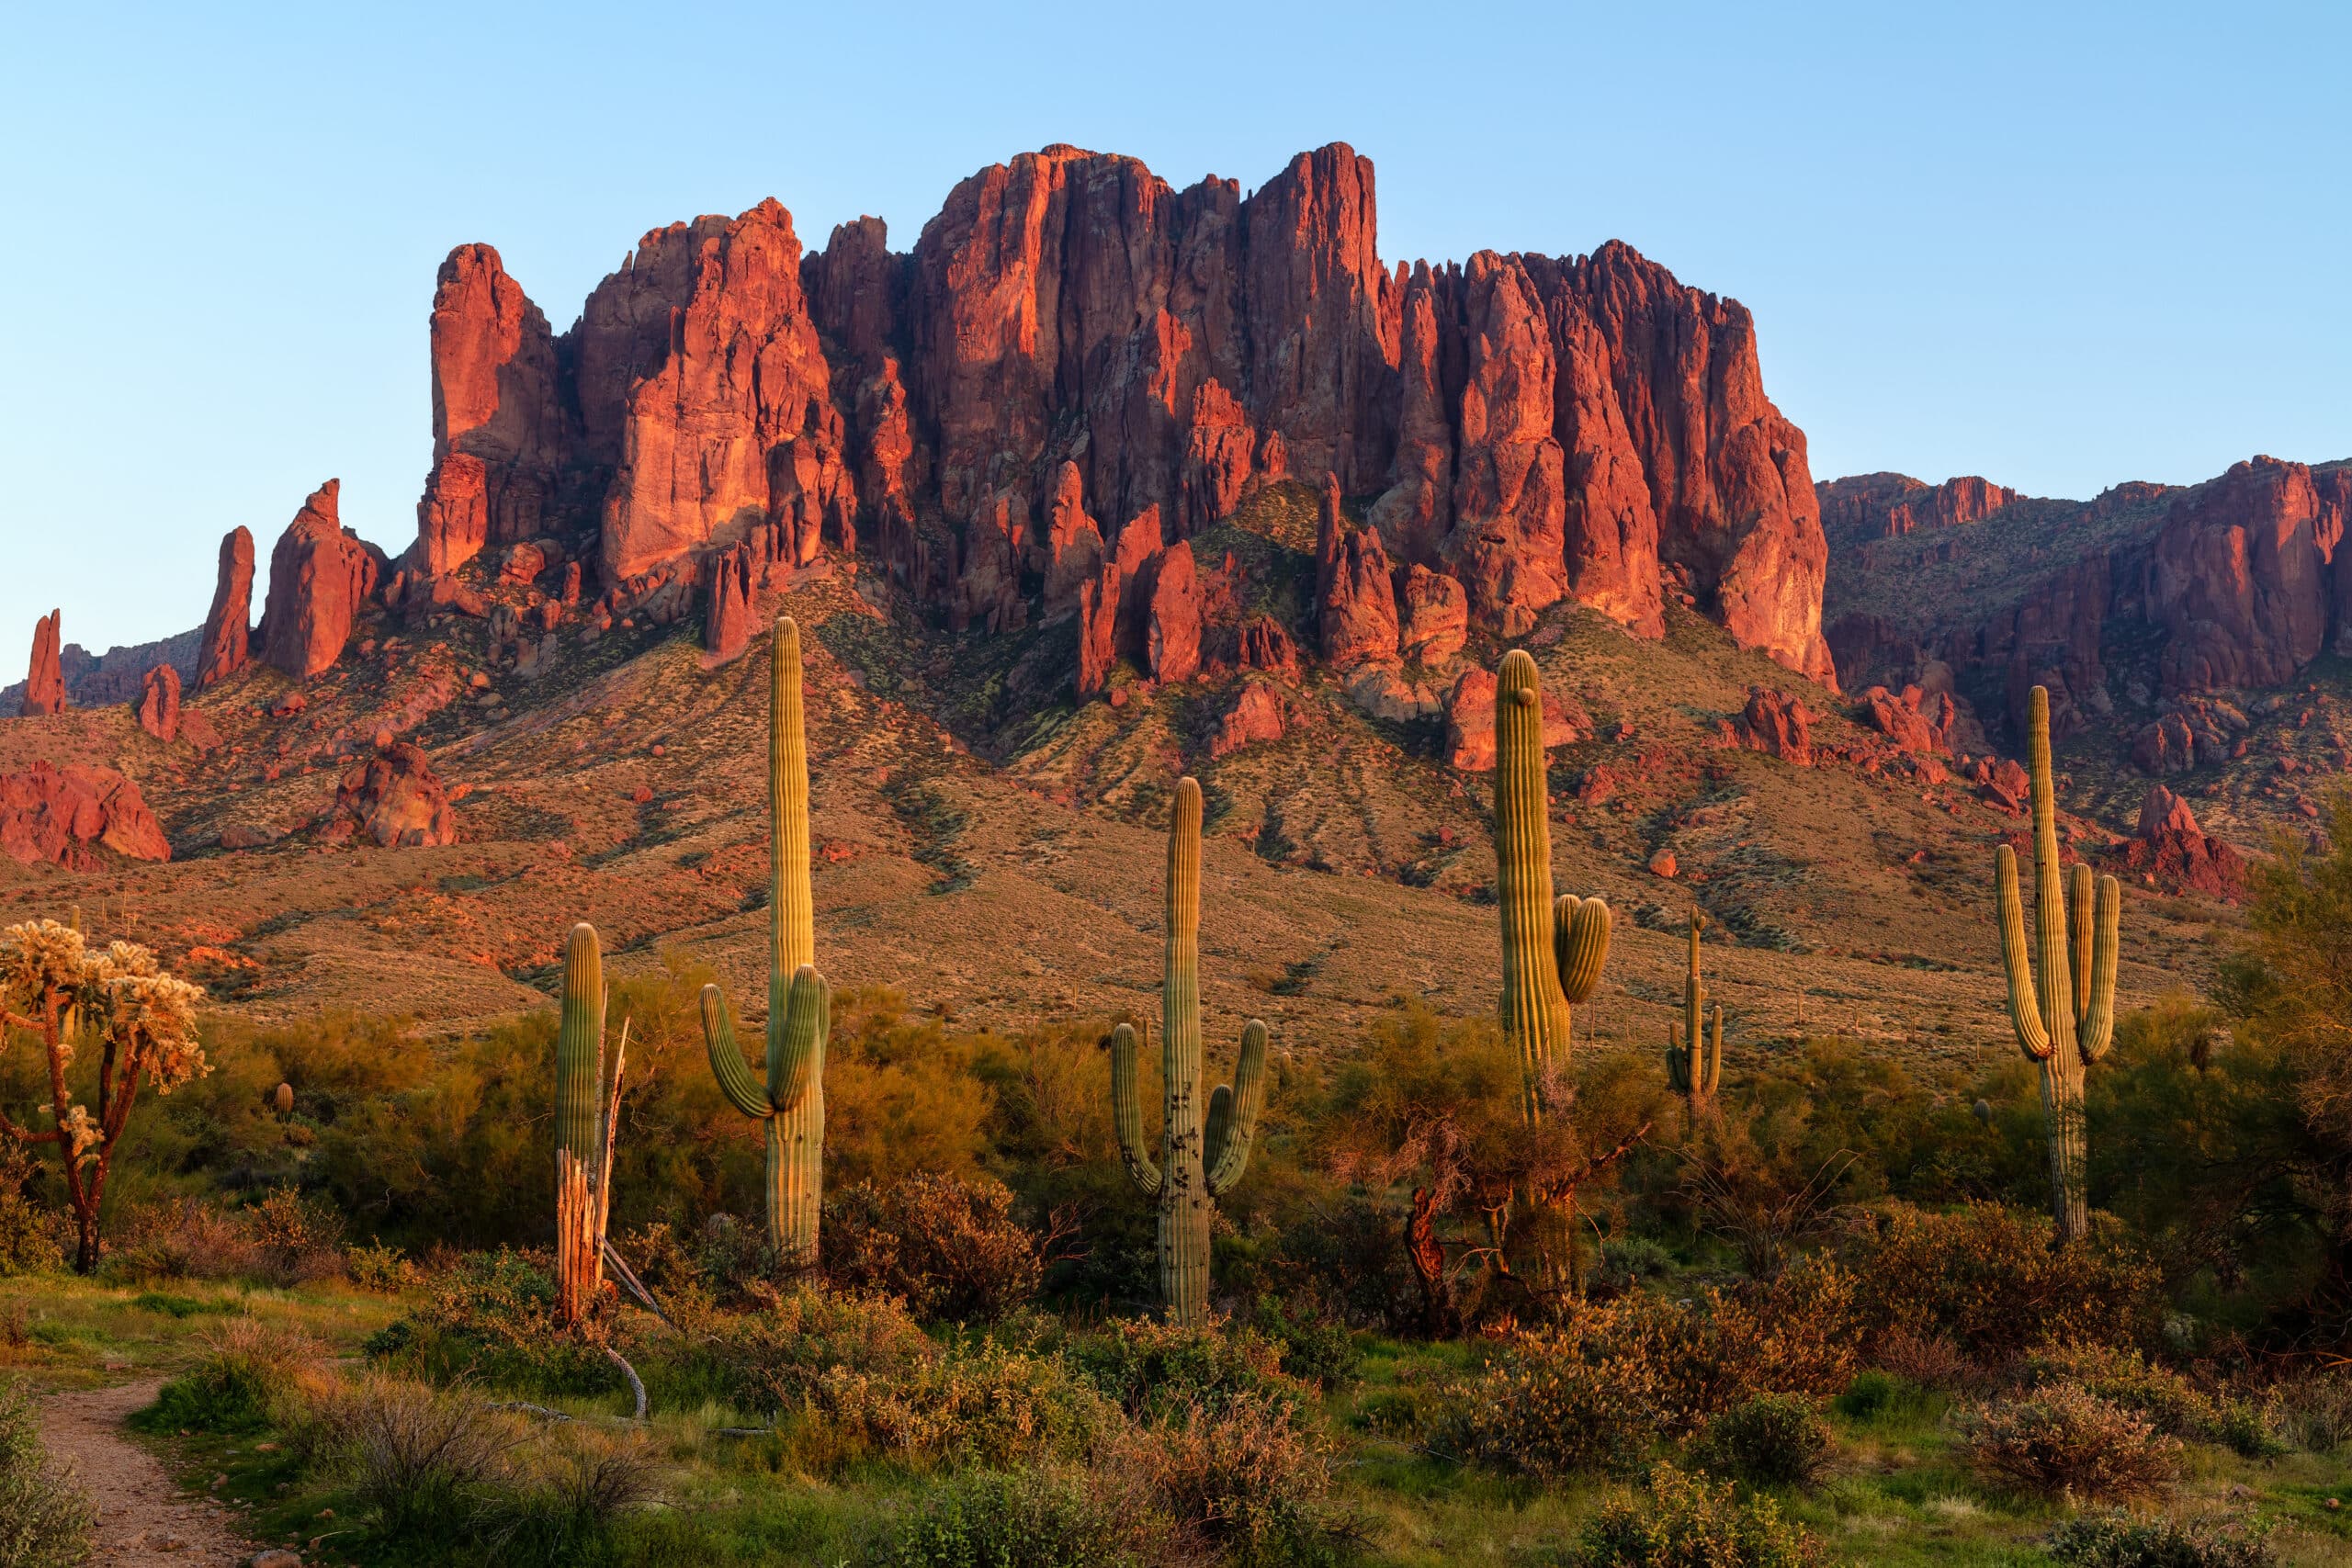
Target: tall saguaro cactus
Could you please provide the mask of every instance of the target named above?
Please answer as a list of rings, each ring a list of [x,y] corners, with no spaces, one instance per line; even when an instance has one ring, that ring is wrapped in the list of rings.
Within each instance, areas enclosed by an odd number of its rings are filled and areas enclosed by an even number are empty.
[[[1495,716],[1497,750],[1495,836],[1503,958],[1501,1027],[1520,1050],[1524,1077],[1523,1116],[1532,1124],[1542,1114],[1540,1086],[1547,1069],[1566,1057],[1571,1043],[1572,1007],[1588,999],[1597,986],[1607,958],[1611,914],[1600,897],[1554,897],[1540,672],[1531,655],[1516,649],[1506,655],[1498,673]]]
[[[557,1286],[559,1320],[578,1323],[602,1287],[600,1184],[606,1163],[603,1155],[609,1132],[603,1124],[605,995],[598,938],[592,925],[582,922],[573,926],[567,942],[556,1065]]]
[[[2061,1245],[2083,1236],[2087,1231],[2086,1145],[2084,1103],[2086,1066],[2105,1055],[2112,1041],[2120,919],[2120,887],[2112,875],[2098,878],[2095,902],[2091,870],[2080,863],[2071,869],[2071,902],[2059,867],[2046,688],[2035,685],[2028,697],[2027,720],[2036,888],[2034,957],[2030,960],[2016,854],[2007,843],[1996,851],[1996,897],[2013,1027],[2024,1054],[2040,1066],[2056,1238]]]
[[[1159,1163],[1146,1151],[1136,1062],[1139,1041],[1133,1026],[1119,1024],[1112,1039],[1112,1087],[1116,1130],[1126,1168],[1139,1189],[1158,1203],[1158,1255],[1162,1298],[1170,1321],[1190,1326],[1202,1322],[1207,1309],[1211,1216],[1214,1201],[1232,1190],[1246,1169],[1265,1094],[1266,1026],[1254,1018],[1245,1025],[1234,1084],[1216,1087],[1204,1109],[1200,1090],[1202,1068],[1198,952],[1202,799],[1197,783],[1188,775],[1177,784],[1168,846],[1161,1023],[1164,1122]]]
[[[1702,1036],[1702,1010],[1706,1002],[1701,976],[1701,934],[1706,924],[1704,914],[1694,908],[1690,916],[1689,964],[1682,1029],[1679,1039],[1670,1034],[1665,1055],[1672,1089],[1685,1095],[1693,1119],[1714,1094],[1720,1083],[1723,1043],[1723,1013],[1719,1002],[1713,1009],[1711,1042]]]
[[[770,967],[764,1079],[755,1077],[740,1051],[723,995],[716,985],[705,986],[699,1002],[707,1054],[721,1091],[739,1111],[765,1122],[766,1238],[786,1267],[806,1269],[817,1264],[824,1122],[823,1067],[830,1026],[830,988],[814,966],[813,908],[808,819],[808,784],[797,626],[790,617],[777,618],[771,647],[770,784],[772,880]]]

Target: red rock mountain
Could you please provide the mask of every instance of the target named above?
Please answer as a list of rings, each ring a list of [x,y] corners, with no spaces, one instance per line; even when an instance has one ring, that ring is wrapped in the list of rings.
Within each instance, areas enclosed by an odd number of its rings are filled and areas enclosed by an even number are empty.
[[[1072,613],[1100,644],[1107,542],[1157,508],[1159,538],[1127,567],[1198,533],[1232,513],[1255,485],[1331,476],[1370,529],[1347,570],[1419,577],[1420,604],[1460,604],[1469,625],[1513,635],[1545,605],[1574,598],[1654,636],[1668,575],[1739,641],[1826,682],[1835,679],[1819,613],[1827,554],[1801,434],[1764,397],[1749,315],[1612,243],[1587,259],[1480,254],[1460,266],[1381,261],[1372,163],[1337,143],[1300,157],[1245,199],[1236,181],[1210,178],[1180,192],[1135,160],[1057,145],[984,170],[959,184],[906,254],[892,254],[878,219],[842,225],[810,256],[777,203],[651,231],[559,338],[486,245],[460,246],[442,267],[432,314],[435,450],[410,570],[437,579],[485,548],[545,534],[594,559],[601,591],[639,595],[660,581],[707,582],[714,611],[748,621],[743,566],[721,596],[716,558],[766,528],[762,552],[791,570],[861,546],[951,623],[1003,628]]]

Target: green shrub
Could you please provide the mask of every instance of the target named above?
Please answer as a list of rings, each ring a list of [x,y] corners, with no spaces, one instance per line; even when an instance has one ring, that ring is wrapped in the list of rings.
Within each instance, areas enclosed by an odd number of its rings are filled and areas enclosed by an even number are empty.
[[[1288,1402],[1261,1393],[1235,1393],[1216,1404],[1195,1399],[1162,1410],[1159,1421],[1125,1434],[1116,1449],[1127,1465],[1140,1472],[1173,1521],[1244,1563],[1320,1563],[1333,1560],[1337,1530],[1326,1509],[1334,1456],[1318,1434],[1296,1421]]]
[[[533,1442],[517,1448],[482,1483],[470,1523],[497,1562],[534,1563],[554,1568],[594,1560],[623,1517],[657,1502],[656,1469],[642,1437],[601,1433],[574,1422],[546,1427]]]
[[[2075,1517],[2062,1523],[2049,1539],[2049,1555],[2069,1568],[2273,1568],[2278,1560],[2267,1541],[2267,1527],[2199,1521],[2185,1525],[2163,1518],[2141,1520],[2120,1514]]]
[[[1849,1419],[1866,1422],[1924,1406],[1928,1392],[1910,1380],[1874,1367],[1860,1372],[1834,1402],[1837,1411]]]
[[[1690,1458],[1700,1469],[1758,1485],[1802,1485],[1813,1482],[1827,1463],[1832,1439],[1828,1427],[1808,1401],[1783,1394],[1760,1394],[1712,1417],[1690,1446]]]
[[[917,1506],[901,1519],[876,1557],[886,1568],[1129,1568],[1143,1562],[1165,1525],[1151,1503],[1102,1471],[1038,1469],[1009,1472],[979,1471],[953,1477],[925,1492]]]
[[[1645,1359],[1611,1352],[1576,1322],[1563,1329],[1523,1336],[1477,1376],[1446,1390],[1433,1416],[1431,1438],[1438,1449],[1464,1461],[1549,1481],[1585,1471],[1628,1474],[1645,1460],[1666,1428],[1658,1382]]]
[[[1652,1471],[1645,1498],[1611,1501],[1585,1529],[1575,1560],[1583,1568],[1811,1568],[1824,1560],[1818,1545],[1803,1528],[1784,1519],[1770,1496],[1739,1501],[1730,1482],[1712,1488],[1703,1478],[1690,1476],[1666,1464]]]
[[[1329,1391],[1354,1381],[1363,1363],[1363,1351],[1354,1335],[1344,1324],[1294,1312],[1287,1303],[1273,1297],[1261,1297],[1252,1314],[1250,1326],[1281,1347],[1279,1369],[1283,1374]]]
[[[2158,1431],[2152,1421],[2072,1384],[2060,1383],[1996,1404],[1967,1417],[1961,1428],[1970,1459],[1986,1477],[2031,1491],[2053,1494],[2067,1491],[2092,1500],[2120,1498],[2161,1490],[2177,1474],[2181,1444]]]
[[[370,1245],[351,1247],[346,1253],[346,1270],[351,1282],[362,1290],[383,1294],[395,1294],[417,1282],[420,1273],[398,1248],[371,1241]]]
[[[265,1429],[287,1418],[299,1373],[320,1352],[315,1343],[298,1332],[247,1317],[231,1320],[217,1337],[207,1339],[208,1352],[186,1372],[162,1386],[155,1404],[141,1415],[141,1423],[152,1430],[243,1434]]]
[[[58,1221],[26,1195],[25,1186],[36,1174],[35,1165],[11,1143],[0,1143],[0,1278],[54,1269],[62,1264],[62,1233]]]
[[[202,1314],[224,1312],[229,1309],[223,1303],[151,1291],[133,1298],[128,1304],[133,1309],[156,1313],[177,1319],[183,1319]]]
[[[73,1568],[88,1561],[96,1513],[68,1469],[49,1462],[39,1439],[39,1406],[28,1386],[17,1379],[0,1380],[0,1562],[14,1568]]]
[[[491,1410],[471,1392],[448,1393],[409,1380],[374,1372],[322,1393],[307,1410],[300,1444],[326,1473],[345,1477],[359,1500],[375,1514],[382,1535],[397,1541],[452,1540],[475,1528],[492,1486],[503,1477],[509,1454],[525,1439],[517,1422]]]
[[[873,1373],[835,1367],[824,1371],[804,1397],[797,1421],[790,1423],[796,1452],[808,1468],[829,1472],[870,1457],[919,1466],[945,1462],[998,1467],[1077,1457],[1116,1420],[1116,1413],[1091,1386],[1073,1377],[1061,1359],[985,1343],[951,1348],[898,1370]]]
[[[2100,1226],[2086,1243],[2052,1250],[2047,1217],[1978,1202],[1944,1214],[1894,1205],[1849,1250],[1848,1261],[1859,1287],[1854,1300],[1862,1327],[1876,1340],[1898,1334],[1925,1341],[1948,1336],[1967,1357],[1999,1364],[2039,1346],[2060,1344],[2135,1345],[2155,1343],[2163,1304],[2158,1271],[2111,1226]]]
[[[619,1387],[618,1375],[608,1359],[577,1336],[559,1331],[554,1314],[555,1284],[538,1257],[502,1248],[493,1253],[467,1253],[435,1280],[426,1302],[409,1316],[371,1337],[364,1347],[371,1357],[438,1383],[468,1377],[502,1389],[545,1395],[594,1394]]]
[[[1283,1347],[1256,1329],[1220,1324],[1192,1329],[1155,1320],[1118,1320],[1103,1331],[1073,1337],[1068,1352],[1078,1371],[1131,1415],[1143,1416],[1163,1406],[1197,1403],[1213,1405],[1236,1398],[1275,1399],[1295,1409],[1305,1391],[1283,1374]]]
[[[718,1394],[745,1410],[770,1414],[801,1407],[834,1375],[890,1378],[912,1371],[942,1353],[896,1298],[842,1293],[805,1286],[782,1292],[767,1292],[763,1308],[716,1317],[697,1351],[703,1377]]]
[[[1043,1263],[1036,1238],[1012,1217],[1013,1194],[999,1182],[923,1172],[882,1187],[862,1182],[828,1199],[821,1239],[828,1280],[846,1290],[899,1296],[919,1318],[991,1322],[1031,1302],[1043,1280]]]
[[[2114,1405],[2144,1416],[2157,1431],[2175,1438],[2222,1444],[2251,1459],[2274,1455],[2285,1450],[2273,1430],[2268,1414],[2256,1404],[2206,1393],[2177,1374],[2148,1361],[2135,1350],[2095,1346],[2055,1347],[2030,1357],[2022,1369],[2025,1382],[2032,1388],[2071,1382]]]

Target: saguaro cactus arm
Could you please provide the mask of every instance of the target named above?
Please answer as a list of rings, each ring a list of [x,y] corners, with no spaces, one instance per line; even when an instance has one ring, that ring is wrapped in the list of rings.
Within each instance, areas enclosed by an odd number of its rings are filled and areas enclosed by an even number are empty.
[[[1246,1169],[1253,1144],[1256,1122],[1266,1100],[1265,1068],[1268,1032],[1263,1021],[1252,1018],[1244,1029],[1234,1085],[1220,1087],[1212,1097],[1205,1148],[1208,1190],[1213,1197],[1223,1197],[1239,1180]]]
[[[1596,988],[1606,962],[1611,933],[1610,911],[1604,900],[1597,897],[1579,898],[1572,895],[1562,895],[1555,901],[1555,951],[1559,984],[1565,999],[1575,1006],[1586,1002]]]
[[[700,992],[700,1011],[707,1055],[715,1077],[724,1096],[742,1115],[764,1119],[776,1113],[762,1085],[741,1055],[722,992],[716,984],[707,984]]]
[[[2111,1043],[2115,1018],[2114,1000],[2120,943],[2120,886],[2112,875],[2100,877],[2098,883],[2086,1004],[2078,1021],[2078,1046],[2086,1061],[2097,1062],[2106,1055]]]
[[[1115,1127],[1124,1161],[1132,1179],[1147,1197],[1157,1199],[1164,1187],[1164,1176],[1145,1145],[1140,1091],[1137,1079],[1138,1040],[1133,1027],[1123,1022],[1114,1030],[1111,1044],[1112,1087]]]
[[[1711,1036],[1704,1088],[1706,1094],[1713,1095],[1719,1089],[1723,1057],[1723,1010],[1718,1002],[1713,1006],[1711,1025]]]
[[[2027,1056],[2037,1061],[2047,1061],[2054,1049],[2041,1013],[2027,942],[2021,891],[2015,852],[2006,843],[1996,849],[1996,907],[2001,933],[2009,1011],[2019,1045]]]
[[[777,1111],[789,1111],[800,1101],[820,1065],[830,1033],[830,987],[812,965],[803,964],[793,976],[781,1014],[771,1013],[766,1098]]]

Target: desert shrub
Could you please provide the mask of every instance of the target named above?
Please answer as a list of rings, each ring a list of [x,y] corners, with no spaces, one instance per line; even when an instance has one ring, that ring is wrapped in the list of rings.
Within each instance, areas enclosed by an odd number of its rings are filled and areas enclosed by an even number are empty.
[[[56,1269],[63,1260],[62,1233],[55,1216],[44,1211],[24,1190],[37,1175],[35,1165],[12,1143],[0,1142],[0,1278]]]
[[[344,1220],[323,1198],[303,1195],[288,1186],[274,1189],[243,1216],[250,1231],[256,1265],[262,1276],[283,1287],[345,1273]]]
[[[417,1310],[370,1337],[365,1348],[371,1357],[438,1383],[470,1377],[492,1385],[547,1394],[597,1393],[617,1386],[617,1373],[599,1351],[555,1324],[555,1284],[538,1257],[503,1249],[463,1255],[435,1278],[426,1301]]]
[[[420,1270],[397,1248],[372,1240],[369,1245],[351,1247],[345,1253],[346,1273],[353,1285],[376,1293],[395,1294],[417,1282],[422,1278]]]
[[[744,1409],[767,1413],[797,1408],[812,1396],[830,1372],[892,1377],[934,1359],[941,1351],[895,1298],[829,1292],[804,1285],[783,1292],[769,1292],[762,1308],[717,1319],[700,1348],[703,1373],[717,1393]]]
[[[193,1198],[178,1198],[133,1209],[116,1227],[103,1264],[107,1274],[134,1280],[219,1280],[254,1277],[260,1269],[250,1230],[234,1213]]]
[[[1242,1562],[1318,1562],[1331,1558],[1335,1529],[1326,1505],[1333,1470],[1333,1454],[1319,1435],[1298,1423],[1285,1401],[1261,1393],[1239,1393],[1216,1404],[1196,1399],[1163,1408],[1160,1418],[1142,1429],[1128,1429],[1119,1449],[1125,1462],[1140,1470],[1171,1518]]]
[[[2094,1346],[2053,1347],[2029,1357],[2021,1370],[2023,1382],[2031,1388],[2070,1382],[2115,1405],[2147,1418],[2156,1430],[2171,1437],[2225,1445],[2248,1457],[2261,1457],[2281,1451],[2267,1413],[2256,1404],[2209,1394],[2169,1370],[2146,1360],[2137,1350]]]
[[[1238,1398],[1273,1399],[1295,1410],[1303,1391],[1282,1372],[1283,1348],[1279,1343],[1250,1327],[1236,1328],[1222,1323],[1193,1329],[1154,1320],[1130,1319],[1114,1322],[1102,1331],[1073,1337],[1067,1351],[1080,1373],[1132,1416],[1144,1416],[1164,1405],[1217,1404]]]
[[[1689,1457],[1701,1470],[1759,1485],[1803,1485],[1815,1480],[1828,1461],[1832,1439],[1829,1428],[1811,1403],[1786,1394],[1759,1394],[1712,1417],[1690,1445]]]
[[[345,1476],[361,1502],[375,1512],[384,1535],[395,1539],[445,1539],[473,1527],[492,1487],[504,1476],[509,1455],[523,1439],[523,1429],[512,1419],[490,1410],[472,1393],[445,1392],[416,1382],[379,1372],[322,1393],[309,1407],[303,1444],[327,1472]]]
[[[572,1422],[547,1427],[533,1441],[516,1446],[484,1479],[469,1523],[497,1562],[541,1563],[552,1568],[585,1561],[625,1516],[658,1501],[657,1469],[642,1437],[602,1433]]]
[[[1818,1544],[1799,1526],[1783,1518],[1772,1498],[1760,1496],[1741,1502],[1730,1482],[1713,1487],[1702,1477],[1687,1475],[1668,1464],[1653,1469],[1644,1497],[1613,1500],[1586,1527],[1574,1559],[1583,1568],[1811,1568],[1824,1560]]]
[[[1008,1472],[978,1471],[949,1477],[924,1493],[919,1504],[898,1522],[876,1557],[885,1568],[1136,1568],[1163,1558],[1167,1522],[1148,1492],[1121,1483],[1123,1472],[1052,1467]]]
[[[1880,1335],[1871,1357],[1878,1368],[1901,1380],[1925,1389],[1954,1392],[1977,1389],[1986,1382],[1986,1371],[1958,1347],[1951,1337],[1942,1334],[1922,1335],[1897,1328]]]
[[[164,1385],[153,1406],[141,1415],[141,1424],[159,1431],[187,1430],[232,1434],[257,1431],[287,1419],[300,1372],[321,1353],[318,1344],[298,1331],[249,1317],[232,1319],[218,1335],[205,1337],[206,1353],[186,1372]]]
[[[899,1296],[919,1318],[966,1321],[999,1319],[1035,1298],[1045,1271],[1036,1238],[1013,1218],[1013,1194],[997,1181],[919,1173],[883,1188],[861,1182],[829,1200],[821,1237],[827,1278],[842,1288]]]
[[[873,1456],[920,1466],[937,1461],[997,1466],[1074,1456],[1085,1450],[1114,1415],[1093,1388],[1072,1377],[1062,1359],[986,1343],[974,1348],[953,1349],[890,1375],[834,1369],[825,1373],[803,1402],[796,1442],[806,1463],[825,1470]]]
[[[73,1568],[88,1561],[96,1512],[76,1484],[71,1470],[49,1461],[39,1438],[39,1406],[29,1388],[18,1379],[0,1380],[0,1562],[15,1568]]]
[[[1881,1338],[1897,1332],[1923,1339],[1947,1335],[1970,1357],[2000,1362],[2035,1347],[2051,1343],[2132,1344],[2154,1342],[2162,1306],[2157,1271],[2109,1226],[2078,1244],[2052,1250],[2048,1219],[2018,1210],[1977,1202],[1941,1215],[1899,1205],[1890,1209],[1852,1246],[1848,1260],[1859,1286],[1854,1303],[1867,1329]]]
[[[1809,1258],[1789,1268],[1776,1280],[1731,1295],[1707,1289],[1688,1303],[1638,1292],[1584,1310],[1559,1327],[1520,1336],[1479,1375],[1449,1389],[1439,1417],[1440,1442],[1465,1459],[1548,1478],[1588,1469],[1623,1472],[1638,1463],[1657,1438],[1685,1436],[1718,1414],[1764,1393],[1823,1398],[1843,1388],[1852,1375],[1851,1280],[1834,1264]]]
[[[2331,1453],[2352,1438],[2352,1374],[2339,1368],[2284,1382],[2273,1392],[2279,1420],[2297,1446],[2314,1453]]]
[[[1329,1390],[1353,1381],[1363,1363],[1363,1349],[1346,1325],[1298,1310],[1280,1297],[1261,1297],[1251,1314],[1250,1327],[1280,1346],[1279,1370],[1285,1375]]]
[[[2048,1493],[2071,1492],[2088,1498],[2119,1498],[2160,1490],[2177,1473],[2181,1444],[2158,1431],[2151,1420],[2071,1384],[2058,1384],[1991,1404],[1966,1416],[1962,1428],[1969,1459],[1984,1476],[2027,1490]]]
[[[2116,1513],[2079,1516],[2062,1522],[2048,1540],[2049,1555],[2068,1568],[2270,1568],[2278,1561],[2267,1542],[2266,1527],[2203,1521],[2184,1524],[2165,1518],[2137,1519]]]

